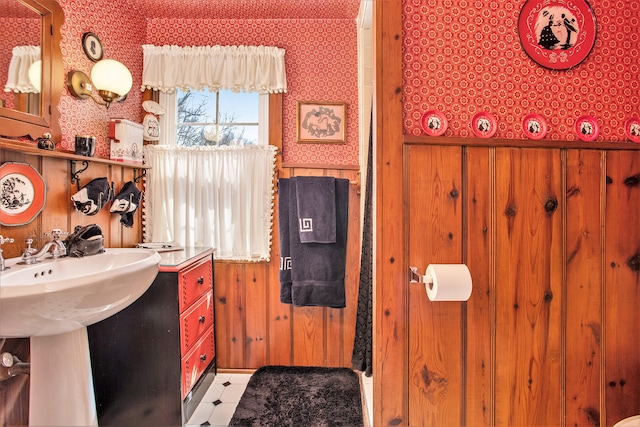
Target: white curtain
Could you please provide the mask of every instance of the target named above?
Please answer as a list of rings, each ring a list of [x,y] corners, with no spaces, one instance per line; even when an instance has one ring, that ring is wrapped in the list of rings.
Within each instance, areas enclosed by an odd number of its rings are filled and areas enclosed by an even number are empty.
[[[26,93],[36,93],[40,90],[34,86],[30,80],[29,75],[29,70],[32,65],[41,59],[40,50],[40,46],[15,46],[12,51],[12,56],[9,67],[7,81],[4,90],[5,92]]]
[[[226,89],[238,92],[278,93],[287,91],[284,56],[286,50],[274,47],[256,46],[200,46],[188,47],[143,45],[143,69],[141,90],[152,89],[170,93],[177,88],[184,90],[199,90],[208,89],[212,91]]]
[[[148,145],[144,148],[146,163],[152,168],[147,171],[145,202],[145,242],[165,242],[174,241],[184,246],[213,247],[217,249],[214,255],[216,259],[247,261],[269,260],[271,241],[273,178],[276,150],[275,146],[194,147],[160,146]]]

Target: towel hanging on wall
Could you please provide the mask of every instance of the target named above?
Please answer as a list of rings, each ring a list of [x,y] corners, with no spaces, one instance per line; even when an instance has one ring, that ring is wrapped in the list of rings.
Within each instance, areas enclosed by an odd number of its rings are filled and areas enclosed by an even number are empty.
[[[295,178],[295,182],[297,206],[297,215],[299,223],[299,235],[301,243],[336,243],[336,196],[335,192],[336,188],[335,178],[331,177],[323,177],[301,176]]]
[[[298,215],[297,192],[297,181],[299,177],[280,179],[279,195],[280,235],[281,240],[288,238],[290,263],[290,282],[286,281],[288,272],[281,270],[281,303],[291,303],[296,306],[321,306],[341,308],[346,306],[344,281],[345,277],[349,190],[349,181],[345,179],[335,179],[333,196],[335,205],[335,243],[302,243],[300,236],[300,223]],[[322,209],[326,204],[326,200],[318,202],[316,209]],[[288,186],[288,198],[282,194]],[[281,260],[288,255],[281,252]],[[284,247],[281,241],[281,251]]]

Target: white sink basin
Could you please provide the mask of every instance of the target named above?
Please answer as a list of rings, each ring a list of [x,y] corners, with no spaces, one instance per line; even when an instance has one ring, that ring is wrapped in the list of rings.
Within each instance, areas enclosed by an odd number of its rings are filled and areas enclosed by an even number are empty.
[[[100,321],[127,307],[144,293],[152,283],[159,270],[160,256],[153,250],[126,248],[107,248],[104,253],[80,258],[66,257],[55,260],[47,258],[33,265],[19,265],[20,258],[7,260],[6,266],[10,268],[0,273],[0,337],[26,337],[54,335],[69,332]]]
[[[6,260],[7,270],[0,272],[0,337],[30,337],[31,352],[29,426],[98,426],[86,327],[110,316],[130,305],[146,291],[152,283],[159,270],[160,257],[154,250],[136,249],[106,249],[104,253],[80,258],[67,257],[55,260],[49,258],[33,265],[21,265],[19,258]]]

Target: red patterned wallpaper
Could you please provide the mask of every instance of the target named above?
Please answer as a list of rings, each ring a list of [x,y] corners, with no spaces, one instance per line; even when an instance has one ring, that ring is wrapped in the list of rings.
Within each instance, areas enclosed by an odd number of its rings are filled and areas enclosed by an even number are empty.
[[[151,18],[197,18],[202,17],[219,19],[261,19],[265,20],[282,19],[355,19],[358,13],[360,0],[179,0],[136,0],[143,5],[144,15]]]
[[[61,115],[62,147],[72,150],[75,135],[92,135],[96,137],[96,156],[109,158],[108,123],[111,118],[122,118],[141,123],[142,117],[141,103],[142,99],[140,90],[142,67],[142,50],[141,45],[145,43],[146,22],[143,16],[130,2],[123,0],[116,0],[92,2],[73,0],[57,0],[64,10],[65,21],[62,27],[62,40],[61,47],[65,74],[72,69],[81,70],[89,75],[93,64],[84,54],[81,41],[83,33],[90,31],[99,36],[103,46],[105,59],[115,59],[125,64],[133,74],[133,88],[123,103],[113,103],[108,110],[88,99],[78,100],[70,96],[65,88],[58,107]]]
[[[638,78],[639,65],[640,1],[591,0],[598,27],[595,47],[585,61],[572,69],[564,71],[552,71],[536,65],[521,48],[517,31],[519,13],[524,1],[494,0],[403,0],[404,44],[404,133],[412,135],[423,135],[420,125],[421,114],[433,108],[444,113],[449,123],[445,136],[473,137],[470,122],[475,113],[483,110],[491,113],[497,118],[498,128],[495,138],[524,139],[521,122],[524,115],[535,113],[543,115],[550,128],[545,139],[560,140],[577,140],[573,124],[579,116],[586,114],[596,117],[601,129],[598,141],[621,141],[625,139],[624,124],[627,119],[640,113],[639,83]]]
[[[304,19],[288,20],[224,20],[172,19],[149,19],[147,43],[157,45],[199,46],[204,45],[258,45],[277,46],[286,50],[285,58],[288,88],[283,100],[284,117],[283,156],[285,162],[339,165],[359,165],[357,36],[355,19],[308,20]],[[298,100],[323,101],[339,101],[347,103],[347,143],[338,145],[302,144],[296,143],[296,106]]]

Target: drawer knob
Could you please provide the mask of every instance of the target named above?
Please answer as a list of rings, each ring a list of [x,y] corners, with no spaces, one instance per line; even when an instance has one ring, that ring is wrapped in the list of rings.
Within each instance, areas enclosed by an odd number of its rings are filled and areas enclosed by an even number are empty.
[[[201,362],[202,361],[206,361],[207,357],[206,352],[204,355],[203,353],[200,357]]]
[[[200,285],[202,285],[204,282],[204,278],[205,277],[201,276],[197,279],[197,283]]]
[[[206,319],[207,318],[203,315],[199,317],[199,322],[204,324]]]

